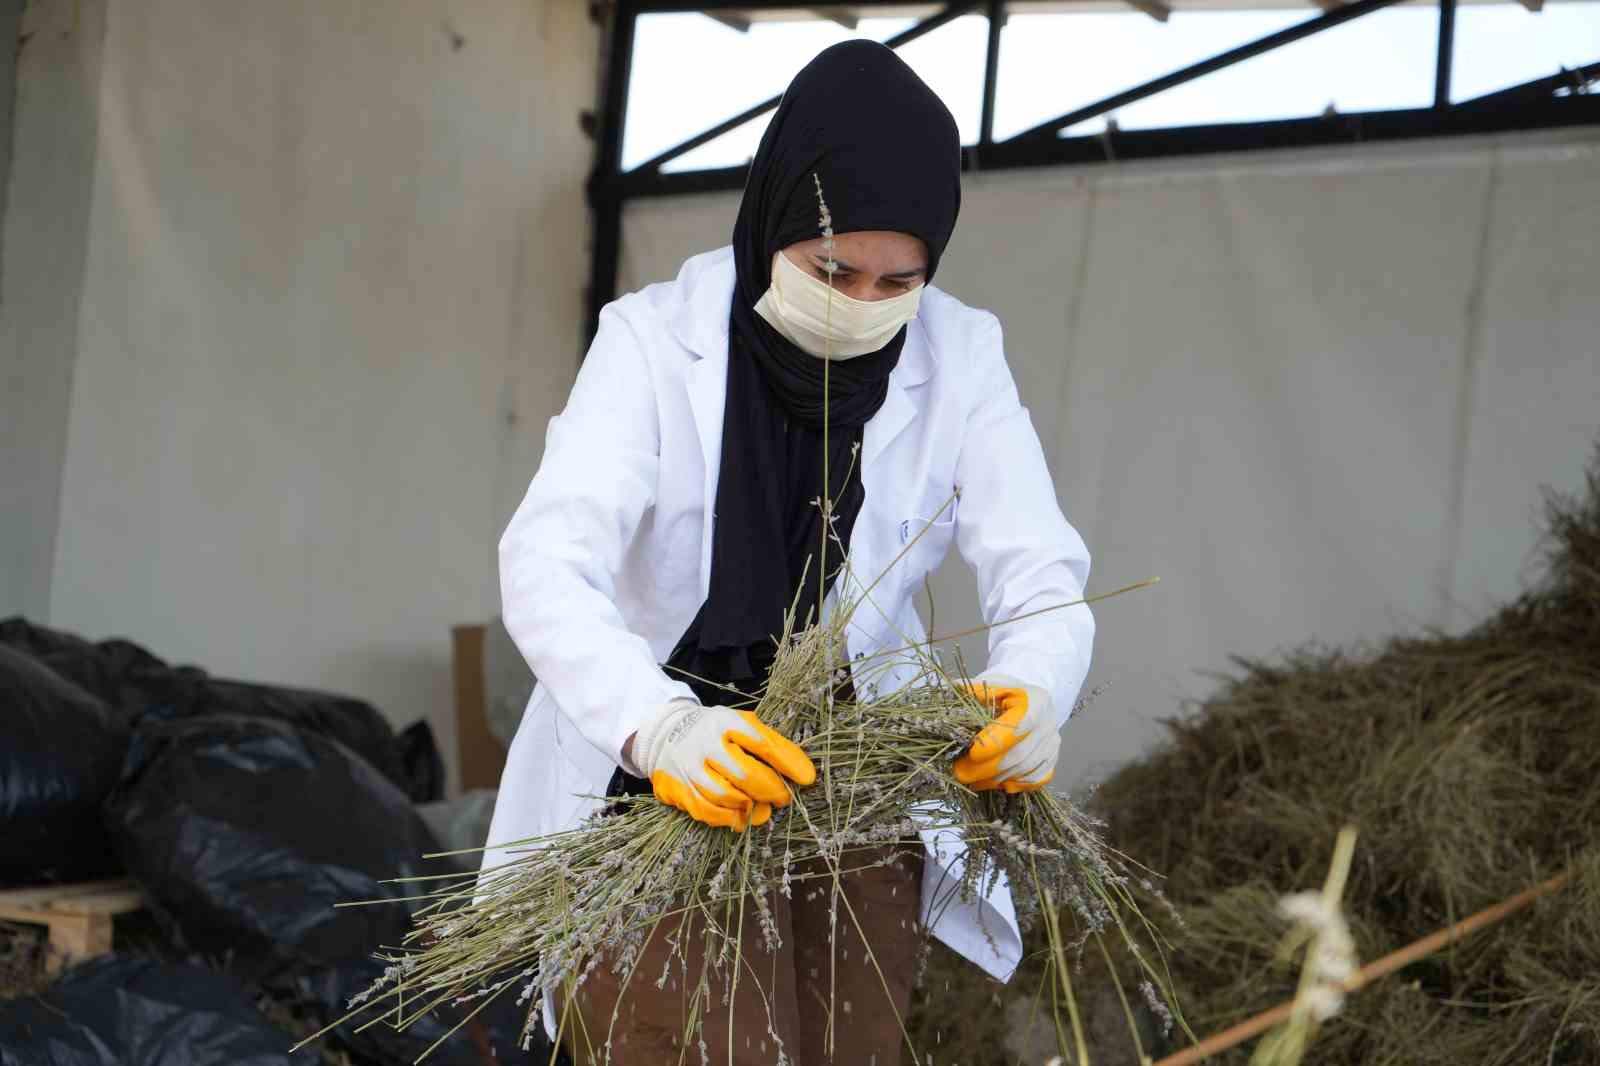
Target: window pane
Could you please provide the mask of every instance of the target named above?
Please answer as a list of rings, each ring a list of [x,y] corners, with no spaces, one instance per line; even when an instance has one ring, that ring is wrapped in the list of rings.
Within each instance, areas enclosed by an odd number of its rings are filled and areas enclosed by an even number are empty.
[[[995,138],[1000,141],[1054,117],[1307,19],[1306,12],[1292,10],[1231,12],[1177,11],[1163,24],[1138,11],[1035,14],[1013,13],[1002,31],[1001,56],[996,99]]]
[[[1380,10],[1122,108],[1116,118],[1124,129],[1156,128],[1211,123],[1258,121],[1314,116],[1331,107],[1346,113],[1432,106],[1434,90],[1438,11],[1423,7],[1394,7]],[[1099,120],[1071,132],[1080,134],[1104,127]]]
[[[783,91],[796,72],[826,47],[851,38],[883,39],[910,27],[915,20],[903,18],[862,19],[854,33],[831,21],[756,22],[744,33],[696,12],[640,15],[637,23],[623,141],[622,166],[627,170],[745,109]],[[718,155],[709,144],[697,151],[700,167],[736,165],[747,159],[765,126],[765,117],[756,126],[755,137],[746,149],[738,130],[718,140],[728,142]]]
[[[966,15],[900,48],[898,53],[952,110],[965,144],[977,143],[980,123],[983,80],[983,59],[986,46],[987,18]],[[750,121],[666,164],[662,169],[666,173],[742,165],[752,158],[771,117],[768,113]],[[669,147],[730,116],[727,109],[702,124],[678,132],[664,147]],[[887,37],[904,27],[897,20],[889,31],[873,38]],[[780,92],[787,86],[787,79],[773,91]],[[755,97],[756,103],[773,93]],[[806,54],[800,65],[812,58]],[[890,20],[872,20],[888,24]]]
[[[1427,7],[1386,8],[1126,106],[1114,114],[1122,129],[1139,129],[1307,117],[1331,107],[1346,112],[1422,107],[1432,104],[1437,28],[1437,11]],[[1011,96],[1004,95],[1009,54],[1004,54],[997,111],[1006,108],[1004,131],[997,115],[997,138],[1011,133],[1314,17],[1315,11],[1245,11],[1179,10],[1164,24],[1138,13],[1026,16],[1040,25],[1007,26],[1002,45],[1031,56],[1024,71],[1012,72]],[[1104,130],[1103,117],[1069,128],[1068,137]],[[1045,20],[1057,20],[1062,26],[1046,28]],[[1038,101],[1047,97],[1057,106],[1045,107]]]
[[[709,169],[744,165],[752,158],[772,116],[772,111],[751,120],[665,164],[661,169],[663,173]],[[681,136],[674,137],[672,143],[680,143],[699,130],[685,130]]]
[[[1562,67],[1570,68],[1600,61],[1600,3],[1550,0],[1539,13],[1530,12],[1519,4],[1510,2],[1457,7],[1451,94],[1453,101],[1465,100],[1559,72]]]

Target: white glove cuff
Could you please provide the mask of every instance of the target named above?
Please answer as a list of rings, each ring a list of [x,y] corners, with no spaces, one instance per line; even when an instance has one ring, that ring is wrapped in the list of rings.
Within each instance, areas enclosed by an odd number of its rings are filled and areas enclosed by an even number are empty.
[[[632,756],[636,775],[647,779],[652,775],[674,735],[679,735],[700,717],[695,711],[703,711],[704,707],[694,699],[676,698],[668,703],[661,711],[637,730],[634,740]]]

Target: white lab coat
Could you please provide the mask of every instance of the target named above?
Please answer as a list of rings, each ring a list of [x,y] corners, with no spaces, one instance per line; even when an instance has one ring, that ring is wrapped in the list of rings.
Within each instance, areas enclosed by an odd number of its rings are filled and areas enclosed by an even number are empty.
[[[672,698],[692,694],[659,668],[703,602],[709,586],[713,512],[720,458],[734,265],[731,248],[688,259],[675,281],[648,286],[607,306],[565,409],[550,423],[543,461],[499,545],[504,622],[539,681],[511,746],[489,835],[492,846],[568,830],[597,807],[627,737]],[[928,285],[880,409],[865,426],[861,462],[865,499],[849,544],[853,592],[873,581],[926,524],[928,530],[876,586],[853,620],[846,642],[853,660],[925,637],[912,597],[954,542],[977,575],[984,618],[991,624],[1081,598],[1090,564],[1085,546],[1058,506],[1039,443],[1004,358],[998,320]],[[1008,979],[1021,957],[1021,941],[1008,888],[1002,878],[980,903],[951,902],[950,879],[961,877],[961,842],[925,830],[924,919],[938,938],[997,978]],[[994,628],[989,632],[989,669],[1049,690],[1061,722],[1075,703],[1089,665],[1095,622],[1081,604]],[[486,851],[485,868],[506,860],[506,851]],[[960,500],[939,513],[957,487]]]

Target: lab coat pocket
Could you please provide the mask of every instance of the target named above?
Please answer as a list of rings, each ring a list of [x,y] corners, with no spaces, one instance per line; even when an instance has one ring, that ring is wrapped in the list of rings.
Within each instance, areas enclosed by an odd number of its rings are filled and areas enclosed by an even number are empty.
[[[558,758],[564,765],[561,770],[572,775],[590,785],[597,781],[606,782],[615,766],[607,755],[587,740],[572,721],[557,707],[552,705],[553,739]]]
[[[938,567],[948,552],[956,528],[958,499],[953,497],[945,501],[936,501],[920,509],[918,514],[901,520],[898,532],[901,549],[907,553],[899,566],[910,583],[919,583],[930,572]]]

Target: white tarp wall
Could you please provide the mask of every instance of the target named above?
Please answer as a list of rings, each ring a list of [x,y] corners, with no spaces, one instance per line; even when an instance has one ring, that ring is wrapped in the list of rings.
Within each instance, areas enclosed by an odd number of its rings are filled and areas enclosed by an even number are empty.
[[[1157,721],[1214,687],[1202,672],[1228,670],[1231,655],[1257,657],[1307,642],[1349,646],[1431,626],[1458,628],[1516,592],[1534,554],[1543,485],[1575,490],[1600,428],[1600,136],[1592,133],[1340,149],[1314,153],[968,176],[960,223],[937,282],[962,299],[1000,315],[1013,370],[1042,440],[1064,508],[1094,553],[1093,592],[1159,575],[1159,587],[1102,604],[1092,682],[1111,686],[1065,733],[1064,785],[1094,780],[1160,735]],[[624,287],[673,276],[682,257],[727,241],[738,197],[721,195],[635,203],[626,214]],[[974,581],[954,553],[934,585],[938,631],[953,632],[978,624]],[[982,665],[982,638],[961,642],[970,664]]]
[[[587,223],[582,184],[594,151],[577,119],[593,103],[598,42],[582,1],[293,0],[245,5],[189,0],[34,0],[24,18],[33,36],[19,63],[17,139],[5,233],[3,463],[8,511],[0,537],[0,617],[14,612],[94,638],[126,635],[165,657],[231,676],[344,691],[373,701],[398,724],[430,716],[454,774],[450,627],[498,613],[495,542],[537,466],[546,422],[563,404],[582,352]]]

